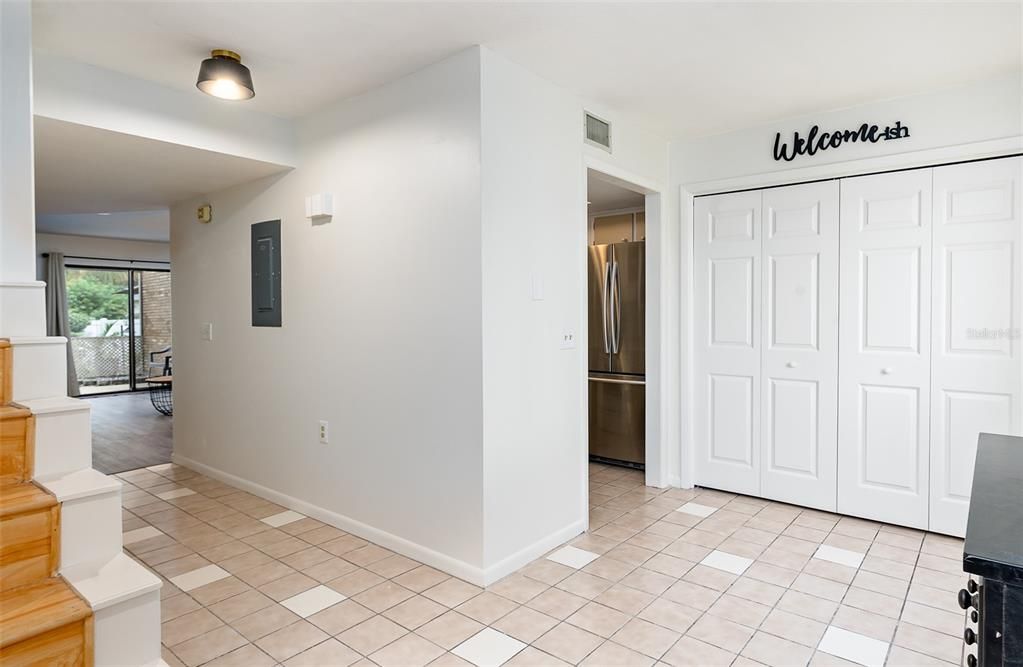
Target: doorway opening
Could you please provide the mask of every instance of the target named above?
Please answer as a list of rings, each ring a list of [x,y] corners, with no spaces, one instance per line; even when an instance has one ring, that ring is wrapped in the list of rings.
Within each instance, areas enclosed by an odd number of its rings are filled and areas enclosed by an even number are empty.
[[[93,467],[106,475],[171,462],[173,420],[170,379],[172,375],[171,276],[169,263],[161,260],[110,259],[118,254],[146,250],[153,255],[163,250],[155,243],[144,243],[103,238],[88,242],[104,253],[104,257],[49,253],[43,255],[48,268],[63,273],[66,310],[66,335],[74,367],[74,380],[68,391],[77,386],[79,396],[90,401]],[[55,250],[86,244],[68,235],[40,234],[42,245]],[[60,268],[49,266],[58,261]]]
[[[649,298],[647,286],[651,267],[647,238],[648,218],[653,226],[659,223],[659,193],[590,167],[586,171],[587,191],[587,384],[588,404],[587,425],[589,510],[598,524],[603,504],[632,488],[658,482],[659,433],[649,425],[655,424],[658,411],[655,403],[658,393],[649,391],[651,351],[648,346],[651,322],[656,322],[656,301]],[[648,199],[657,210],[648,210]]]
[[[149,390],[148,378],[170,374],[172,342],[171,331],[171,286],[169,269],[144,269],[89,266],[75,263],[73,257],[65,265],[70,342],[80,394],[84,396],[131,391]]]

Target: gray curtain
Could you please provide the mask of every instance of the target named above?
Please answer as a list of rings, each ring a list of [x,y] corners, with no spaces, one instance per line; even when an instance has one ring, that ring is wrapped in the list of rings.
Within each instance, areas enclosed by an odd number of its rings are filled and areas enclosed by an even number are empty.
[[[47,336],[63,336],[68,338],[66,353],[67,367],[67,388],[68,396],[79,397],[79,386],[71,346],[71,332],[69,323],[66,282],[63,253],[52,253],[48,254],[46,285],[46,306]]]

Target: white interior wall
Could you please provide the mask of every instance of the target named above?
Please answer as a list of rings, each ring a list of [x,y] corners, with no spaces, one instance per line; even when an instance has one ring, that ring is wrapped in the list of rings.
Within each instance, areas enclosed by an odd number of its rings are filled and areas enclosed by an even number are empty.
[[[828,165],[846,165],[857,160],[899,155],[984,142],[1020,138],[1023,107],[1019,74],[981,81],[968,86],[949,89],[930,94],[893,99],[787,119],[774,123],[730,133],[687,141],[673,142],[671,148],[672,184],[677,186],[766,174],[763,184],[771,184],[770,174],[807,169],[808,177],[818,177],[813,170]],[[903,139],[874,143],[850,144],[820,152],[813,156],[799,156],[793,162],[774,161],[772,151],[775,133],[781,131],[783,141],[790,138],[794,130],[804,137],[811,126],[818,123],[822,131],[857,128],[864,122],[884,126],[899,121],[910,128],[910,136]]]
[[[484,555],[493,579],[521,565],[514,556],[523,549],[545,550],[585,529],[580,500],[585,482],[580,425],[584,409],[578,388],[586,369],[582,346],[561,350],[561,333],[570,332],[578,338],[582,325],[579,306],[585,292],[585,275],[580,275],[579,262],[586,245],[581,169],[579,103],[555,87],[485,49],[482,53],[482,199],[484,466]],[[542,301],[533,297],[533,280],[542,281]]]
[[[583,101],[487,51],[476,48],[299,122],[298,169],[181,204],[171,209],[176,341],[176,459],[474,581],[491,581],[583,530],[586,521],[585,182],[587,150],[582,141]],[[282,218],[284,326],[279,329],[252,328],[249,323],[249,224]],[[666,142],[635,145],[626,131],[617,144],[624,157],[600,155],[604,168],[662,184],[666,178]],[[305,195],[333,192],[336,216],[328,223],[312,224],[302,216]],[[193,206],[208,201],[218,213],[212,225],[197,225]],[[320,419],[330,421],[331,445],[316,442]],[[559,341],[565,331],[576,335],[576,348],[563,351]],[[533,300],[533,277],[543,281],[543,300]],[[200,340],[205,322],[214,323],[213,342]]]
[[[682,325],[679,330],[682,369],[680,393],[681,419],[679,436],[681,447],[672,451],[669,466],[677,474],[680,486],[691,486],[695,481],[692,474],[692,376],[686,369],[692,368],[692,219],[692,199],[693,195],[785,184],[1016,153],[1023,151],[1023,86],[1018,75],[995,78],[930,94],[893,99],[787,119],[772,124],[699,139],[670,143],[669,216],[680,224],[668,227],[680,231],[677,247],[678,259],[672,270],[679,281],[676,293]],[[776,131],[782,133],[783,140],[798,130],[803,137],[812,125],[819,124],[822,130],[854,129],[865,122],[883,126],[898,120],[911,129],[909,138],[872,144],[849,144],[788,162],[774,160],[772,150]]]
[[[31,281],[34,274],[34,229],[32,103],[31,3],[26,0],[14,0],[0,3],[0,145],[3,149],[0,153],[0,282],[14,282]]]
[[[649,183],[664,184],[667,174],[667,144],[607,109],[592,110],[614,123],[615,145],[611,155],[582,143],[584,101],[484,48],[482,52],[483,372],[484,420],[484,549],[488,580],[495,580],[585,528],[587,468],[586,246],[588,241],[585,167],[595,161],[607,172]],[[573,333],[576,347],[562,350],[561,341],[564,333]],[[542,281],[543,300],[534,299],[533,284]],[[657,350],[648,350],[648,365],[658,366]],[[652,298],[659,298],[655,283]]]
[[[176,90],[117,72],[46,54],[39,54],[34,62],[35,114],[59,120],[286,166],[294,165],[297,158],[294,124],[288,120],[245,109],[230,101],[221,100],[192,91]]]
[[[171,212],[175,346],[175,458],[306,512],[466,578],[478,580],[482,561],[482,468],[479,54],[471,49],[373,91],[338,104],[300,122],[298,169],[175,206]],[[282,219],[283,327],[257,328],[250,326],[250,224],[278,218]],[[304,196],[332,192],[336,215],[328,222],[314,224],[304,217]],[[195,205],[209,202],[217,213],[211,225],[194,222]],[[330,422],[330,445],[318,443],[318,420]],[[200,333],[204,322],[213,322],[213,342],[202,341]]]
[[[45,280],[46,272],[46,264],[42,254],[59,251],[67,256],[105,258],[123,260],[170,262],[170,243],[144,241],[63,234],[48,234],[40,233],[35,235],[37,253],[36,274],[37,280]]]

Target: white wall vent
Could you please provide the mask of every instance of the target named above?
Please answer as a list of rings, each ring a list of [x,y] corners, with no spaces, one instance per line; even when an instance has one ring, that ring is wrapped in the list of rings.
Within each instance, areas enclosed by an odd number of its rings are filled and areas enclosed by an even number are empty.
[[[598,147],[611,153],[611,127],[610,122],[600,118],[588,112],[584,112],[584,127],[585,131],[584,138],[585,143]]]

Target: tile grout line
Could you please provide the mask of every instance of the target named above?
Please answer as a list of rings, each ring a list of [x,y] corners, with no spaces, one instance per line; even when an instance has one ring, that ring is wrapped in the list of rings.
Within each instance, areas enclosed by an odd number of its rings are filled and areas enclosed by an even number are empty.
[[[650,505],[650,503],[662,497],[666,500],[670,499],[685,503],[694,501],[701,493],[721,494],[713,498],[714,502],[721,503],[715,506],[714,512],[724,509],[731,512],[744,515],[742,522],[728,533],[720,532],[728,526],[716,526],[709,531],[717,541],[717,547],[708,547],[695,542],[686,542],[689,544],[713,551],[730,539],[739,542],[746,543],[756,547],[759,556],[752,558],[741,556],[751,561],[747,569],[755,563],[760,562],[791,572],[794,576],[793,581],[800,576],[804,575],[818,577],[827,581],[845,585],[841,599],[835,601],[828,598],[819,598],[835,604],[836,607],[825,627],[830,627],[836,615],[843,605],[856,578],[861,571],[865,572],[862,566],[874,545],[878,544],[877,539],[885,526],[879,522],[869,522],[879,527],[875,530],[860,564],[854,571],[851,579],[848,584],[841,580],[837,580],[824,576],[810,573],[805,570],[814,559],[813,556],[824,542],[833,535],[852,537],[835,531],[844,515],[832,513],[826,513],[831,524],[829,529],[819,542],[815,539],[808,540],[803,537],[798,537],[794,535],[785,535],[785,532],[795,526],[805,527],[809,530],[821,530],[810,525],[804,526],[796,523],[803,514],[809,518],[814,518],[810,513],[819,511],[812,509],[789,505],[763,499],[756,499],[759,506],[754,514],[749,514],[733,509],[729,510],[727,506],[736,501],[741,502],[749,497],[736,494],[711,490],[707,492],[698,487],[692,490],[660,490],[656,493],[651,494],[649,488],[642,485],[631,484],[627,486],[615,485],[611,483],[619,479],[624,479],[624,474],[616,477],[608,482],[602,483],[594,486],[592,482],[595,475],[591,474],[590,485],[592,489],[614,489],[613,495],[610,493],[598,495],[605,496],[604,502],[613,502],[622,499],[615,503],[619,507],[611,508],[600,505],[590,507],[590,511],[602,509],[609,509],[614,516],[610,520],[592,528],[590,532],[583,534],[579,537],[569,541],[568,545],[580,539],[595,536],[606,543],[598,555],[607,557],[630,567],[629,574],[641,569],[674,579],[675,585],[683,581],[693,585],[700,586],[696,582],[683,578],[694,568],[701,563],[693,563],[681,576],[677,576],[673,573],[647,569],[646,565],[654,556],[663,555],[673,558],[679,558],[670,554],[665,554],[665,549],[681,540],[684,535],[694,529],[707,530],[706,528],[699,528],[705,521],[713,517],[713,513],[709,516],[700,518],[697,522],[691,525],[664,520],[674,510],[667,510],[663,505]],[[700,620],[703,616],[708,615],[714,618],[720,618],[715,614],[696,608],[680,602],[675,602],[663,596],[667,589],[656,594],[634,588],[629,583],[623,583],[624,576],[616,579],[608,580],[598,575],[587,573],[591,576],[596,577],[609,584],[609,588],[617,586],[622,586],[627,589],[639,591],[652,598],[634,612],[624,612],[596,600],[602,593],[589,597],[583,596],[585,606],[591,603],[604,608],[611,609],[628,617],[626,624],[634,620],[642,620],[655,626],[679,635],[679,639],[675,640],[666,650],[661,652],[657,659],[663,659],[682,638],[692,637],[689,632],[693,625]],[[785,522],[783,527],[776,533],[772,530],[768,532],[773,535],[770,541],[764,544],[750,542],[739,537],[735,537],[735,532],[741,528],[746,527],[748,522],[770,508],[783,505],[790,508],[796,513]],[[775,547],[784,552],[798,554],[798,552],[791,552],[777,544],[778,538],[783,536],[804,541],[815,546],[814,550],[806,559],[799,570],[791,570],[787,567],[776,566],[766,561],[760,561],[758,557],[770,548]],[[679,605],[697,615],[696,620],[689,624],[686,630],[681,632],[673,628],[662,624],[657,621],[643,619],[639,616],[660,599],[665,600]],[[281,563],[295,571],[301,573],[302,569],[291,567],[279,557],[270,556],[259,547],[245,541],[245,537],[240,538],[236,537],[213,525],[204,519],[201,519],[191,512],[201,513],[208,510],[192,510],[184,509],[172,502],[162,501],[170,506],[169,508],[147,513],[145,516],[137,515],[128,508],[124,508],[130,516],[136,518],[145,525],[153,526],[146,517],[167,511],[176,510],[185,514],[210,528],[228,536],[230,541],[240,542],[247,546],[249,552],[254,551],[265,555],[275,562]],[[917,568],[921,567],[919,563],[925,539],[930,534],[923,531],[920,537],[920,544],[916,550],[913,564],[908,564],[911,568],[909,578],[906,584],[906,592],[900,602],[898,618],[894,619],[895,629],[892,636],[892,640],[888,642],[888,655],[890,653],[894,644],[894,633],[897,633],[899,625],[902,621],[902,615],[908,601],[908,589],[913,583]],[[758,622],[756,626],[752,628],[752,633],[739,649],[732,660],[737,660],[742,654],[757,633],[761,632],[784,641],[792,642],[792,640],[761,629],[762,625],[770,614],[777,609],[781,599],[787,591],[792,590],[791,585],[777,587],[785,589],[771,605],[763,605],[769,608],[765,617]],[[528,605],[539,593],[522,602],[509,598],[505,598],[498,593],[494,593],[489,589],[483,589],[461,604],[476,598],[484,592],[490,592],[508,600],[516,606],[487,623],[482,624],[486,628],[491,628],[498,632],[493,626],[518,609],[525,607],[531,609]],[[609,553],[624,545],[650,552],[652,555],[637,563],[629,561],[621,561]],[[734,596],[744,601],[756,604],[763,604],[755,600],[742,597],[732,592],[737,580],[747,577],[745,569],[742,574],[736,575],[734,580],[728,583],[723,590],[711,589],[715,594],[715,601],[708,606],[708,610],[726,594]],[[198,493],[205,499],[229,509],[231,513],[242,515],[251,520],[260,521],[242,509],[222,502],[218,499],[239,493],[247,493],[240,490],[235,490],[231,492],[223,494],[216,497],[208,496],[201,492]],[[544,591],[555,589],[574,595],[568,591],[557,586],[573,574],[571,572],[553,583],[542,580],[534,579],[520,570],[512,574],[522,576],[545,586]],[[620,646],[624,646],[615,641],[614,636],[622,629],[620,628],[608,637],[600,635],[593,635],[601,640],[595,647],[582,658],[584,660],[606,644],[610,643]],[[277,541],[284,541],[295,538],[307,545],[293,553],[296,553],[311,548],[320,548],[320,545],[307,542],[301,538],[302,534],[317,529],[311,527],[309,530],[294,534],[289,533]],[[373,652],[380,651],[410,634],[414,634],[428,642],[431,646],[435,646],[446,653],[450,652],[419,635],[415,629],[408,629],[403,627],[404,633],[401,637],[397,638],[378,648]],[[678,527],[682,531],[673,537],[674,529],[666,534],[647,532],[652,526],[662,522]],[[645,546],[632,541],[643,534],[648,534],[651,539],[658,538],[655,542],[668,541],[662,547],[651,547],[648,541]],[[177,545],[182,546],[208,563],[211,562],[199,552],[180,542],[172,534],[164,533]],[[587,632],[587,630],[568,621],[572,614],[570,614],[563,619],[553,618],[557,622],[548,632],[563,623]],[[165,476],[155,472],[153,474],[163,477],[168,483],[172,482],[176,485],[186,486],[189,478],[179,479]],[[127,483],[131,484],[133,489],[146,493],[156,499],[156,494],[149,493],[145,489],[162,486],[158,484],[147,487],[136,487],[133,483],[126,479]],[[683,501],[665,494],[670,491],[683,491],[682,495],[687,495],[687,499]],[[544,652],[532,644],[547,633],[545,632],[531,642],[521,642],[526,645],[520,651],[528,647]],[[388,610],[403,603],[399,602],[378,612],[373,614],[372,618],[383,615]],[[233,629],[232,625],[213,612],[209,612],[219,621]],[[778,586],[750,576],[749,580],[768,585]],[[252,494],[247,494],[270,505],[277,505]],[[179,534],[188,529],[175,526],[174,532]],[[815,654],[819,650],[820,638],[814,647],[810,647]],[[259,591],[257,587],[251,586],[239,579],[250,590]],[[586,566],[580,568],[573,568],[574,573],[583,572]],[[641,511],[645,506],[654,509],[644,514]],[[604,536],[599,534],[604,528],[614,528],[614,530],[606,531]],[[328,551],[332,557],[343,559],[344,552],[339,556]],[[384,577],[383,582],[390,581],[401,574],[400,573],[394,577]],[[319,645],[319,643],[302,650],[298,655]],[[421,592],[410,591],[413,596],[420,595],[431,587]],[[191,599],[203,609],[208,608],[191,597]],[[622,497],[633,493],[632,497],[626,502]],[[279,528],[268,524],[268,530],[279,530]],[[797,591],[802,594],[818,597],[812,593]],[[353,563],[356,568],[366,569],[366,567]],[[617,535],[609,537],[605,535],[619,531]],[[884,595],[868,589],[862,589],[867,592]],[[270,598],[276,605],[281,603],[277,599]],[[934,609],[931,605],[923,602],[923,606]],[[150,553],[158,548],[139,553],[141,554]],[[898,545],[887,545],[896,548],[905,548]],[[331,635],[327,633],[329,638],[336,639],[336,635]],[[444,606],[447,610],[452,610],[456,608]],[[221,485],[225,488],[234,489],[228,485]],[[182,591],[186,596],[190,596],[188,591]],[[151,503],[143,504],[136,507],[144,507]],[[938,570],[937,574],[949,574]],[[317,585],[325,585],[322,583],[317,580]],[[276,544],[277,540],[266,545]],[[191,475],[191,477],[202,477],[199,475]],[[798,642],[792,643],[806,647]],[[368,541],[364,546],[373,544]],[[232,573],[231,576],[237,579],[237,576]],[[743,627],[750,628],[744,624],[740,623]],[[394,585],[401,586],[396,581]],[[858,607],[852,607],[863,612]],[[246,506],[253,507],[260,503],[253,505]],[[236,596],[229,596],[226,600]],[[685,493],[690,491],[692,495]],[[636,495],[641,496],[637,500]],[[281,511],[287,511],[286,507]],[[373,564],[367,562],[367,566]],[[254,642],[246,642],[254,645]],[[177,500],[176,497],[170,500]],[[306,620],[304,617],[299,620]],[[930,628],[923,628],[932,631]],[[153,504],[160,501],[156,500]],[[726,551],[723,553],[731,553]]]

